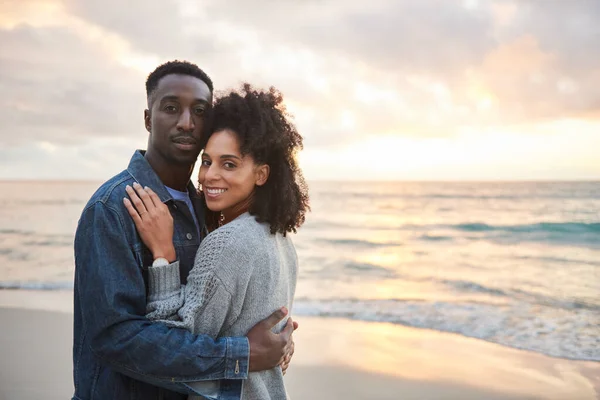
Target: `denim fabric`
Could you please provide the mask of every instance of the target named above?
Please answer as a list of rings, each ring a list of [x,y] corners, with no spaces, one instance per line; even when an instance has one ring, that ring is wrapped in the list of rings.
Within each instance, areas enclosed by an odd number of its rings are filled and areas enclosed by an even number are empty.
[[[127,169],[103,184],[86,205],[78,224],[75,240],[74,325],[73,366],[75,393],[73,399],[88,400],[129,400],[140,399],[184,400],[187,394],[198,394],[185,383],[206,380],[222,379],[220,399],[240,399],[242,382],[248,375],[249,345],[246,337],[215,339],[203,335],[196,336],[183,329],[172,328],[146,320],[147,268],[152,262],[152,255],[140,240],[133,222],[123,204],[122,199],[127,196],[125,187],[136,181],[142,185],[151,187],[170,209],[175,223],[174,242],[181,269],[181,282],[185,283],[201,240],[189,209],[184,203],[173,200],[140,151],[136,150]],[[191,182],[189,187],[199,223],[203,225],[202,205]]]

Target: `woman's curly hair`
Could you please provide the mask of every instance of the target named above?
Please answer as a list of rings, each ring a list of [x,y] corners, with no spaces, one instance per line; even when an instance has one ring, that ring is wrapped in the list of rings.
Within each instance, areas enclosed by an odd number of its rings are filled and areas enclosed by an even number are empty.
[[[245,82],[240,91],[232,91],[224,95],[218,96],[211,111],[210,128],[204,139],[205,146],[213,133],[228,129],[237,135],[242,155],[251,155],[257,164],[267,164],[270,168],[270,174],[265,184],[256,188],[249,212],[256,217],[258,221],[268,223],[272,234],[279,232],[285,236],[287,232],[294,232],[304,223],[306,211],[310,211],[308,189],[296,159],[296,153],[303,148],[303,139],[290,119],[290,115],[286,111],[281,93],[272,87],[267,91],[257,89]],[[207,225],[215,228],[216,214],[207,211]]]

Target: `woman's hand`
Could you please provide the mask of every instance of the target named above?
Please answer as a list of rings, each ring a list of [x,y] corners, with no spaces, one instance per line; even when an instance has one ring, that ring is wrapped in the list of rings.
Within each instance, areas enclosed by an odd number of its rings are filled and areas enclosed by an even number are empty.
[[[131,200],[124,198],[123,202],[134,222],[138,232],[142,240],[152,253],[154,259],[161,258],[165,258],[170,262],[176,261],[176,254],[173,242],[173,234],[174,232],[173,219],[168,208],[149,187],[143,188],[137,182],[133,184],[134,190],[128,185],[126,190]]]

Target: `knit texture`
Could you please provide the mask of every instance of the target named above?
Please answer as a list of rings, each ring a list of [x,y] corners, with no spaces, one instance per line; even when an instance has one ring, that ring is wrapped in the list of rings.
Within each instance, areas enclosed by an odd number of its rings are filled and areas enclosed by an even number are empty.
[[[194,266],[188,277],[187,285],[180,285],[179,266],[177,262],[166,266],[149,268],[149,294],[146,317],[153,320],[159,320],[171,326],[183,327],[196,334],[202,333],[213,337],[230,336],[244,336],[256,324],[282,306],[286,306],[291,312],[297,277],[297,256],[290,237],[279,234],[271,235],[267,224],[258,223],[254,217],[246,213],[233,221],[210,233],[202,242],[197,254]],[[281,369],[277,367],[271,370],[250,373],[243,385],[243,400],[287,399]],[[274,328],[274,332],[280,332],[285,325],[285,319]]]

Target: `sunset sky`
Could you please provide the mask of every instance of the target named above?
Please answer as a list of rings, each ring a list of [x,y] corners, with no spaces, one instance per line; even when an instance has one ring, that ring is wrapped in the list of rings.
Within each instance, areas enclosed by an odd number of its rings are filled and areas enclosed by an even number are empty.
[[[196,63],[211,76],[217,89],[228,89],[244,80],[263,87],[272,85],[281,90],[306,144],[300,160],[308,179],[381,180],[433,180],[600,179],[600,0],[368,0],[256,0],[252,1],[190,0],[62,0],[12,0],[0,2],[0,179],[79,179],[104,180],[125,168],[134,149],[145,147],[147,135],[143,125],[146,75],[162,62],[182,58]]]

